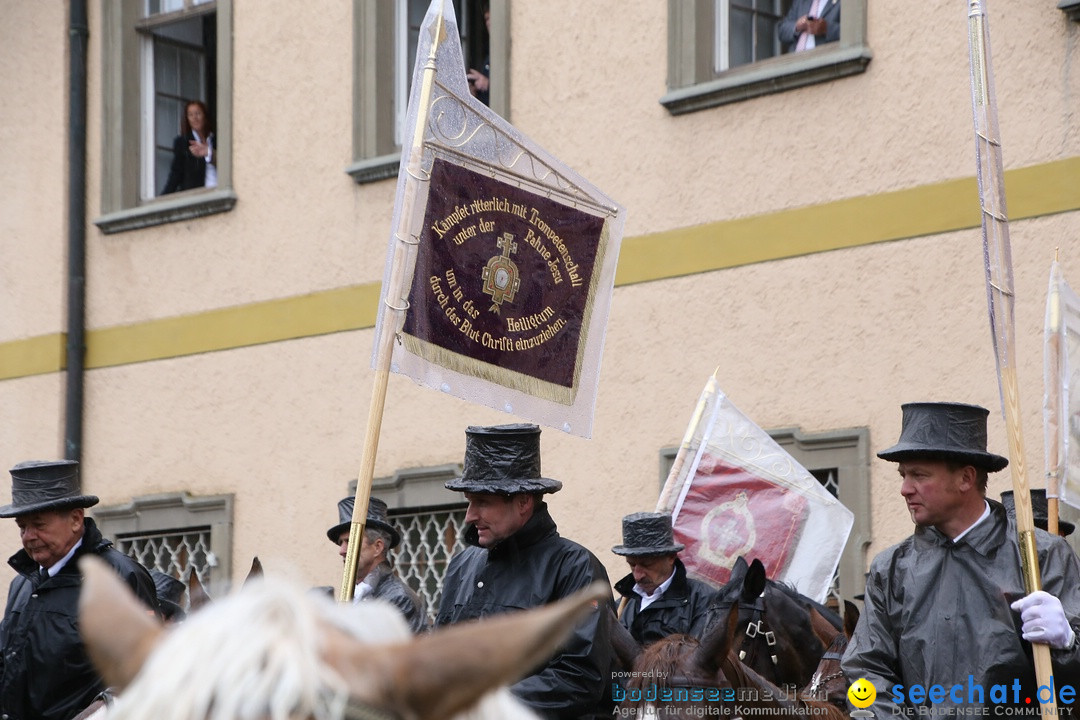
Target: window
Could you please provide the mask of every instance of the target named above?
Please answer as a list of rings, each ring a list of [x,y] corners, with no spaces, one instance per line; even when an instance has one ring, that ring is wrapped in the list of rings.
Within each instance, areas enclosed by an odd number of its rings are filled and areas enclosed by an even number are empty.
[[[455,463],[432,467],[398,471],[390,478],[376,479],[373,484],[372,495],[387,502],[389,519],[398,529],[402,537],[401,543],[391,554],[391,560],[399,577],[422,597],[427,611],[429,623],[434,623],[446,570],[453,555],[465,548],[464,540],[466,502],[461,494],[447,490],[443,485],[446,481],[461,474],[463,468]],[[349,487],[349,494],[354,495],[356,484],[354,480]]]
[[[106,234],[231,210],[236,198],[230,187],[231,67],[231,0],[142,0],[103,4],[103,99],[104,115],[102,199],[103,216],[94,221]],[[193,99],[204,103],[213,131],[217,185],[160,197],[172,162],[174,138],[179,134],[186,104]]]
[[[227,588],[231,573],[232,511],[233,495],[194,497],[184,493],[142,496],[127,504],[94,508],[93,515],[103,535],[113,541],[118,550],[135,558],[145,566],[186,581],[190,573],[194,573],[210,595],[214,595],[214,588]]]
[[[794,0],[668,0],[668,91],[660,101],[672,114],[681,114],[830,80],[863,72],[872,55],[866,44],[867,0],[836,0],[842,7],[839,40],[827,43],[805,52],[784,52],[777,29]]]
[[[869,432],[866,427],[813,434],[805,434],[797,429],[769,430],[769,434],[783,449],[816,478],[854,514],[853,525],[839,564],[836,583],[841,597],[850,601],[865,590],[866,550],[870,543]],[[679,448],[665,448],[660,455],[660,482],[662,488]]]
[[[401,145],[400,131],[405,115],[420,26],[429,4],[428,0],[354,0],[354,126],[353,131],[354,163],[346,170],[358,183],[370,182],[397,176]],[[453,0],[466,67],[481,70],[488,59],[490,67],[490,107],[505,118],[509,115],[509,0],[490,1],[490,22],[485,22],[485,11],[489,6],[489,0]]]

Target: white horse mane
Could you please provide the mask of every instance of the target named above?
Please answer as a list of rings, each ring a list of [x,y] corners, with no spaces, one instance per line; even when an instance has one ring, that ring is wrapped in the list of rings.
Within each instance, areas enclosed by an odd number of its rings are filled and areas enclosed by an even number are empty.
[[[343,720],[349,695],[344,678],[323,657],[327,624],[371,648],[372,655],[377,657],[379,644],[409,642],[412,638],[404,619],[394,607],[379,600],[344,606],[284,581],[265,578],[247,585],[235,594],[212,603],[169,632],[107,714],[110,720],[299,720]],[[511,696],[505,688],[488,694],[475,708],[455,716],[457,720],[507,720],[536,718],[533,714]],[[405,720],[412,713],[395,707]]]

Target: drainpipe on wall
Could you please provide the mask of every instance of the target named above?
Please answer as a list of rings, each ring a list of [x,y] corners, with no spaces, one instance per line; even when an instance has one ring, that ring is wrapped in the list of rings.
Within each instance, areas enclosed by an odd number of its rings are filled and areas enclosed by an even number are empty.
[[[83,414],[85,335],[86,231],[86,161],[87,67],[88,21],[86,0],[71,0],[69,24],[69,125],[68,160],[69,179],[68,188],[68,261],[65,419],[64,458],[79,461],[81,457]]]

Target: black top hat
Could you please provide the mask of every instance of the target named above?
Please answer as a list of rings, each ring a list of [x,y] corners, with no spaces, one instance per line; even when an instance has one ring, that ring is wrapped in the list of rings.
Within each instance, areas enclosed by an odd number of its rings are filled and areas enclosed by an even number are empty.
[[[671,517],[667,514],[654,512],[640,512],[625,516],[622,521],[623,544],[611,548],[615,554],[626,556],[660,555],[679,552],[684,549],[684,545],[674,541]]]
[[[173,577],[156,569],[151,568],[150,573],[153,579],[156,591],[157,600],[166,620],[182,620],[186,615],[180,603],[181,597],[186,589],[184,583]]]
[[[377,529],[385,532],[390,535],[390,549],[394,548],[400,543],[401,537],[397,529],[389,523],[387,513],[387,504],[379,498],[370,497],[368,503],[368,510],[364,529]],[[350,529],[355,500],[354,496],[350,496],[338,501],[339,523],[327,531],[327,535],[331,542],[338,544],[340,535]]]
[[[1031,502],[1035,526],[1047,531],[1048,523],[1048,503],[1045,489],[1030,489]],[[1014,492],[1010,490],[1001,493],[1002,502],[1009,517],[1015,519]],[[1059,530],[1066,536],[1071,535],[1075,529],[1074,523],[1059,519]]]
[[[877,454],[880,458],[896,462],[928,456],[940,459],[960,461],[991,472],[1000,471],[1008,465],[1007,458],[987,452],[987,418],[990,411],[980,406],[957,403],[923,403],[902,404],[903,417],[901,435],[897,444]]]
[[[91,507],[99,502],[98,496],[81,494],[79,478],[79,462],[70,460],[30,461],[20,463],[11,468],[12,486],[12,503],[0,508],[0,518],[9,518],[43,511]]]
[[[463,472],[461,476],[445,482],[445,488],[456,491],[510,495],[520,493],[555,493],[563,487],[559,480],[541,477],[540,447],[539,443],[540,427],[532,424],[511,424],[491,427],[469,426],[466,431],[466,445]]]

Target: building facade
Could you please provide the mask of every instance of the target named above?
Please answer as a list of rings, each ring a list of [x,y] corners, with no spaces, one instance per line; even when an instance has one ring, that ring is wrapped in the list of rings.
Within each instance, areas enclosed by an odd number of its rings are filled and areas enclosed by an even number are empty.
[[[70,122],[74,2],[0,0],[6,22],[0,30],[0,156],[7,180],[0,196],[0,463],[78,453],[85,489],[103,499],[93,513],[122,546],[179,575],[194,567],[213,592],[242,577],[256,554],[268,570],[288,567],[311,585],[338,585],[341,561],[324,536],[358,473],[374,376],[369,360],[400,156],[399,125],[423,2],[404,0],[298,3],[285,0],[89,0],[86,4],[85,213],[73,211],[68,139],[83,132]],[[596,551],[614,580],[626,571],[614,554],[623,514],[651,509],[705,380],[716,370],[723,391],[852,507],[857,519],[839,577],[843,596],[857,595],[870,558],[911,531],[894,466],[873,456],[898,438],[903,401],[968,401],[991,408],[990,446],[1004,455],[1007,450],[987,314],[969,86],[967,3],[926,0],[914,15],[901,3],[843,0],[839,39],[800,53],[784,46],[776,32],[790,3],[729,0],[490,2],[456,1],[467,65],[489,65],[490,107],[628,208],[603,359],[592,439],[544,429],[543,472],[565,484],[549,501],[562,532]],[[1015,272],[1017,353],[1029,479],[1042,485],[1043,320],[1050,264],[1058,247],[1065,276],[1080,285],[1080,25],[1049,0],[989,5]],[[462,461],[466,426],[518,420],[390,377],[376,460],[376,493],[388,500],[408,538],[398,564],[430,597],[460,531],[461,497],[441,488]],[[162,195],[184,104],[201,99],[214,123],[216,185]],[[73,223],[85,240],[85,360],[79,436],[71,436],[68,271]],[[0,523],[2,547],[18,549],[17,528]],[[991,496],[1009,487],[1006,474],[991,480]]]

